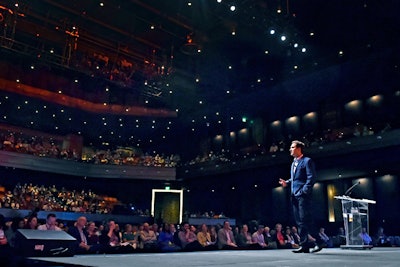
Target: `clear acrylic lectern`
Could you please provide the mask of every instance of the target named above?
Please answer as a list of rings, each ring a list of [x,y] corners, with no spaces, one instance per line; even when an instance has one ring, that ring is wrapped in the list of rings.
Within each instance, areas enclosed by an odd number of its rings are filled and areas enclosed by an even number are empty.
[[[376,201],[364,199],[356,199],[346,196],[335,196],[334,198],[341,200],[342,204],[342,209],[344,222],[344,226],[346,238],[346,244],[341,246],[341,248],[371,248],[371,245],[364,245],[361,235],[363,226],[369,233],[369,225],[368,204],[376,204]]]

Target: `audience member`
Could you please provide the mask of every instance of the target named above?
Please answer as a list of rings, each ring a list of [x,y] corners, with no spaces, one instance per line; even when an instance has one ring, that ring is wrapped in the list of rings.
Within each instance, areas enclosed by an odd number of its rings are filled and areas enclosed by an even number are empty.
[[[221,249],[234,249],[238,247],[235,240],[233,233],[231,229],[229,221],[225,221],[222,228],[218,231],[218,248]]]
[[[375,237],[375,245],[381,247],[390,247],[391,245],[391,241],[390,237],[386,236],[385,232],[384,234],[384,229],[383,227],[379,227],[377,233]]]
[[[362,239],[363,245],[372,245],[372,239],[367,232],[365,226],[364,228],[363,226],[362,231],[360,234],[360,238]]]
[[[38,221],[37,216],[38,215],[34,214],[30,216],[29,216],[26,223],[24,227],[24,229],[29,229],[36,230],[38,225]]]
[[[47,215],[46,222],[46,223],[37,227],[38,230],[51,230],[62,231],[62,229],[57,226],[57,219],[55,214],[54,213],[50,213]]]
[[[126,243],[130,245],[135,249],[138,247],[138,236],[137,234],[133,232],[133,226],[130,224],[126,224],[124,228],[124,231],[122,235],[122,242]]]
[[[181,224],[181,229],[178,234],[178,235],[182,249],[185,251],[195,251],[202,250],[203,247],[201,245],[197,239],[197,238],[196,234],[192,231],[191,232],[189,223],[185,222]]]
[[[265,242],[264,231],[264,226],[262,225],[258,225],[258,227],[257,231],[252,234],[252,243],[257,245],[258,247],[259,248],[264,249],[268,247],[267,243]],[[257,247],[253,245],[252,247]]]
[[[297,244],[296,245],[295,240],[290,227],[288,227],[290,226],[286,227],[285,233],[285,237],[286,243],[290,243],[292,248],[296,248],[295,249],[299,248],[299,244]]]
[[[158,246],[161,252],[171,252],[180,251],[181,247],[174,243],[175,224],[164,223],[164,225],[160,234],[159,233],[158,242]]]
[[[88,244],[93,244],[91,245],[99,244],[99,233],[98,235],[97,230],[95,222],[91,221],[87,224],[87,234],[88,234],[87,238],[88,240]]]
[[[271,249],[276,249],[277,247],[277,243],[275,239],[274,241],[274,237],[273,235],[270,231],[270,229],[267,225],[265,228],[264,226],[264,234],[263,232],[265,243],[266,243],[268,248]]]
[[[203,223],[200,228],[200,230],[197,234],[197,238],[199,243],[202,245],[205,250],[212,250],[217,248],[215,240],[214,242],[212,241],[210,233],[208,227],[205,223]]]
[[[277,247],[281,249],[292,248],[292,245],[285,238],[285,236],[282,231],[282,225],[278,223],[278,224],[275,225],[275,234],[274,239],[277,243]]]
[[[92,253],[97,253],[101,252],[101,248],[99,244],[90,244],[88,234],[85,228],[86,226],[87,221],[86,217],[82,216],[77,219],[75,226],[70,227],[68,230],[68,234],[69,234],[76,239],[75,252],[75,253],[79,254]]]
[[[157,237],[154,231],[152,230],[147,222],[146,221],[143,225],[143,229],[144,230],[140,231],[140,248],[149,251],[153,251],[157,249]]]
[[[319,233],[319,239],[322,241],[323,245],[324,246],[329,248],[333,247],[333,243],[331,239],[330,239],[328,235],[326,235],[325,230],[323,227],[321,227]]]

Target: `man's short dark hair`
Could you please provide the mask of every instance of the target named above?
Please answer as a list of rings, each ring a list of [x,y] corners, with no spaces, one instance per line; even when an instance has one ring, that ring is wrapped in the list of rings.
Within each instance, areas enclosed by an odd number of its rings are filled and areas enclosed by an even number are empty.
[[[46,218],[49,219],[51,217],[57,218],[55,217],[57,216],[53,213],[49,213]]]
[[[293,144],[297,145],[295,146],[301,149],[302,152],[303,150],[305,146],[306,145],[302,142],[297,140],[293,140],[292,143]]]

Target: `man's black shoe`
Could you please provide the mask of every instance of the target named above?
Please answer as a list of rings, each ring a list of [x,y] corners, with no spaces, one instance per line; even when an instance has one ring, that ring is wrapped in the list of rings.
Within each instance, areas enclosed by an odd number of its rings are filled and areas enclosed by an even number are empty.
[[[297,249],[291,251],[294,253],[309,253],[309,249],[301,246]]]
[[[310,253],[315,253],[321,251],[323,247],[318,245],[316,245],[316,246],[310,249]]]

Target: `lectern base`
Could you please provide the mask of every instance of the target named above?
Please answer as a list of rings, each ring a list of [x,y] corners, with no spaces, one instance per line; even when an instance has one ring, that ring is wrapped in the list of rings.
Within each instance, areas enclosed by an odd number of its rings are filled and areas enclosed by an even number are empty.
[[[363,250],[367,249],[371,249],[374,247],[371,245],[341,245],[340,248],[345,249],[365,249]]]

